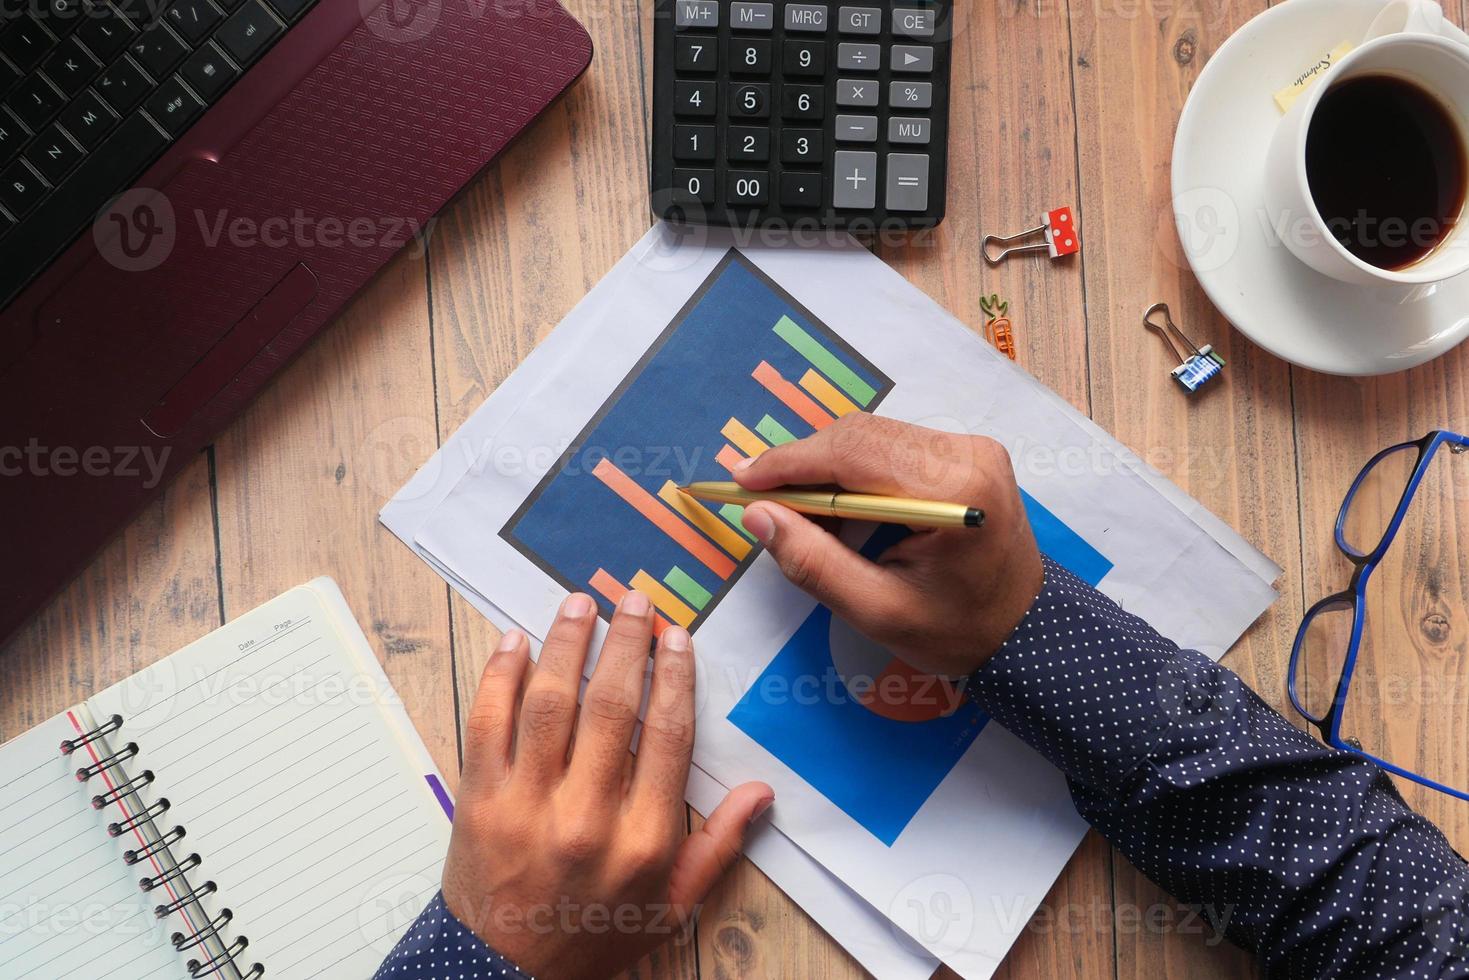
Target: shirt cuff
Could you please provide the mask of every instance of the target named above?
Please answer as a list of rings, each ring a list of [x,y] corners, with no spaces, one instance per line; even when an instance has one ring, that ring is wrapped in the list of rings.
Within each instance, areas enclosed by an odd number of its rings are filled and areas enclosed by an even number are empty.
[[[375,974],[374,980],[526,980],[535,980],[486,944],[447,909],[443,894],[439,892],[403,936]]]
[[[1183,650],[1044,555],[1045,581],[1034,605],[1008,640],[970,682],[975,700],[992,718],[1040,752],[1074,783],[1108,796],[1125,794],[1137,770],[1155,749],[1169,755],[1207,746],[1221,722],[1226,725],[1241,712],[1240,685],[1228,686],[1214,664],[1198,653]]]

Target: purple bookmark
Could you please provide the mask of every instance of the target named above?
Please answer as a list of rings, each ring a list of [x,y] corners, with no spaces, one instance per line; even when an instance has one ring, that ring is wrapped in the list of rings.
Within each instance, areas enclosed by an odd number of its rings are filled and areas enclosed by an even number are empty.
[[[440,779],[435,774],[426,774],[425,778],[428,782],[431,789],[449,818],[452,822],[454,814],[454,805]]]

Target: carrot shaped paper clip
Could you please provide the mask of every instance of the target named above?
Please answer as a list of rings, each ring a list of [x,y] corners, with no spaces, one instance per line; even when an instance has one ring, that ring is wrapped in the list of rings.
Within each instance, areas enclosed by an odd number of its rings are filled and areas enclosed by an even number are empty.
[[[989,342],[1013,361],[1017,359],[1017,354],[1014,337],[1013,324],[1008,315],[1009,305],[1007,301],[1002,301],[997,294],[981,298],[981,307],[987,318],[985,334]]]

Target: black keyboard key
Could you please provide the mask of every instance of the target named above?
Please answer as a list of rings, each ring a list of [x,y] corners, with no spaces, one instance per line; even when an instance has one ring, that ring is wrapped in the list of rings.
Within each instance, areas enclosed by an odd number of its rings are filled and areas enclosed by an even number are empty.
[[[69,104],[60,117],[60,124],[87,150],[94,149],[117,122],[117,118],[91,89],[83,92]]]
[[[764,172],[730,170],[726,176],[726,203],[731,206],[740,207],[757,207],[766,205],[769,198],[769,174]]]
[[[818,129],[804,129],[784,128],[781,133],[781,162],[788,164],[801,164],[820,165],[823,153],[823,132]]]
[[[83,22],[78,29],[77,36],[103,63],[108,62],[127,45],[134,32],[128,21],[109,5],[104,2],[89,7]]]
[[[68,97],[74,96],[88,85],[101,66],[83,47],[75,37],[70,37],[61,43],[58,49],[43,63],[42,70],[53,83]]]
[[[120,115],[125,115],[140,103],[152,86],[142,72],[129,58],[123,58],[104,71],[96,83],[95,90],[111,108]]]
[[[125,119],[117,130],[94,152],[86,156],[81,164],[57,191],[47,196],[30,216],[11,234],[0,240],[0,304],[4,304],[90,222],[103,205],[131,182],[167,146],[167,140],[146,117],[136,114]],[[5,189],[0,186],[0,201]]]
[[[675,110],[676,115],[705,118],[712,118],[716,115],[717,83],[712,81],[706,82],[676,81]]]
[[[771,43],[770,39],[746,38],[731,38],[729,52],[730,69],[733,73],[742,75],[767,76],[771,75]]]
[[[781,205],[788,208],[811,209],[822,207],[823,202],[823,179],[820,173],[802,173],[786,172],[781,175]]]
[[[207,0],[176,0],[165,13],[164,20],[172,27],[192,46],[197,46],[223,18],[223,14]]]
[[[32,210],[41,200],[44,190],[42,182],[23,161],[16,161],[0,174],[0,202],[15,218],[22,218]]]
[[[734,87],[731,92],[730,115],[737,117],[755,119],[769,118],[771,83],[752,83]]]
[[[64,37],[70,34],[80,26],[84,15],[81,5],[81,0],[36,0],[38,8],[37,13],[38,20],[57,37]]]
[[[820,86],[794,85],[784,85],[782,93],[783,115],[787,120],[798,121],[820,121],[824,116],[824,89]]]
[[[39,130],[62,107],[63,99],[59,93],[39,75],[30,75],[12,93],[5,103],[26,125],[33,132]]]
[[[24,156],[52,185],[56,185],[81,159],[83,154],[62,131],[58,125],[53,123],[40,133],[28,147]]]
[[[248,0],[241,8],[228,18],[214,38],[238,64],[247,65],[260,55],[266,46],[281,30],[279,23],[257,0]]]
[[[715,189],[716,175],[714,170],[690,169],[676,169],[673,171],[674,183],[672,191],[672,199],[674,204],[685,206],[700,205],[711,205],[715,203]]]
[[[206,101],[213,102],[237,75],[238,71],[213,43],[207,43],[186,61],[181,73],[190,86]]]
[[[9,162],[17,153],[28,137],[23,128],[6,113],[0,110],[0,165]]]
[[[677,161],[699,162],[709,162],[715,159],[716,128],[712,126],[681,126],[675,126],[674,135],[675,140],[674,157]]]
[[[163,80],[188,54],[190,49],[171,32],[159,23],[153,25],[131,40],[128,53],[156,80]]]
[[[153,118],[167,131],[175,137],[180,136],[205,106],[183,86],[178,76],[173,76],[162,84],[146,101],[144,107]]]
[[[36,66],[52,47],[52,39],[30,14],[22,14],[0,33],[0,52],[6,55],[23,72],[27,72]]]
[[[0,95],[5,94],[22,77],[21,73],[7,62],[0,61]]]
[[[297,18],[314,3],[314,0],[269,0],[269,5],[281,18],[289,23]]]
[[[728,134],[728,158],[731,163],[749,164],[756,163],[768,163],[770,154],[770,129],[762,127],[730,127]]]
[[[718,38],[702,36],[682,35],[676,39],[676,68],[678,72],[702,74],[715,72],[718,66]]]
[[[784,72],[787,76],[798,77],[819,78],[824,76],[826,61],[826,45],[824,41],[814,40],[786,40],[783,61]]]

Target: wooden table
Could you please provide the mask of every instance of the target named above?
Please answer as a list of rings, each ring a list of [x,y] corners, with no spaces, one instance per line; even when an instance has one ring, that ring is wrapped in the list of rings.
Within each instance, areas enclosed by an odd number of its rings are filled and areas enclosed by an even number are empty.
[[[426,256],[400,255],[305,355],[4,652],[0,737],[8,738],[294,585],[326,572],[340,583],[441,768],[452,777],[459,770],[460,724],[496,632],[375,522],[379,507],[648,228],[646,188],[650,3],[568,1],[595,38],[597,55],[589,75],[441,217]],[[1469,425],[1468,348],[1407,374],[1361,382],[1297,371],[1243,340],[1218,317],[1181,261],[1170,218],[1169,161],[1173,132],[1187,93],[1209,56],[1266,0],[961,0],[964,26],[955,47],[949,218],[932,242],[880,254],[959,317],[980,328],[980,295],[997,291],[1012,300],[1022,364],[1228,521],[1285,567],[1282,599],[1230,654],[1227,663],[1282,709],[1285,654],[1306,603],[1346,582],[1347,568],[1330,543],[1329,527],[1351,474],[1378,448],[1439,426]],[[1089,836],[1000,970],[1013,978],[1235,976],[1252,972],[1247,956],[1214,939],[1094,834]],[[693,943],[656,951],[635,977],[850,977],[863,972],[748,863],[712,897]],[[1087,251],[1072,265],[1019,261],[992,272],[980,260],[981,235],[1030,228],[1046,208],[1077,204]],[[1139,326],[1141,312],[1154,301],[1170,302],[1180,323],[1228,357],[1227,381],[1190,403],[1171,384],[1163,345]],[[1405,794],[1469,851],[1469,808],[1403,783]]]

